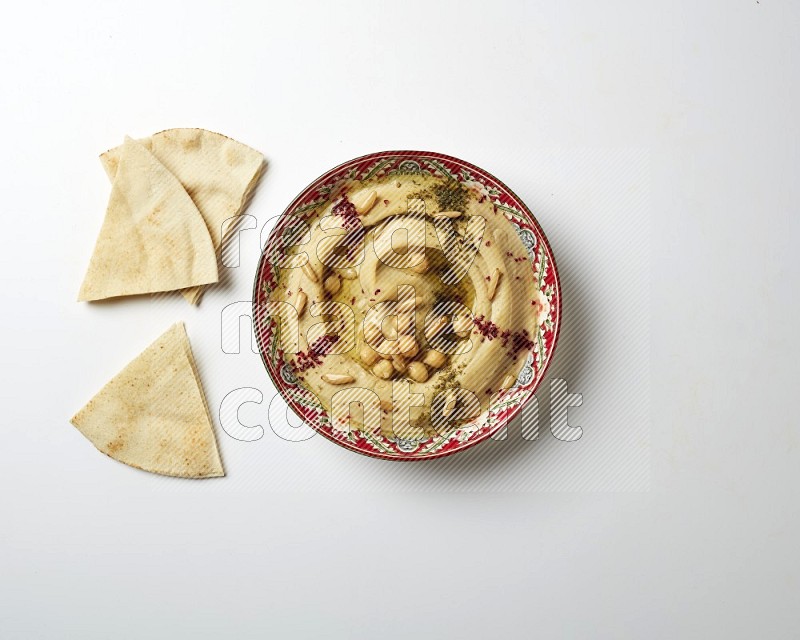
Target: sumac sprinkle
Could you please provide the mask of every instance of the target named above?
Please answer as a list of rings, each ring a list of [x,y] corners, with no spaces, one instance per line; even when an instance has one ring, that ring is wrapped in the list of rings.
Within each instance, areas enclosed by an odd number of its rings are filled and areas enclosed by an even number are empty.
[[[499,327],[490,320],[484,317],[486,316],[482,315],[475,318],[474,323],[482,336],[486,337],[487,339],[492,340],[499,336]]]
[[[332,214],[340,216],[343,220],[343,225],[347,230],[352,232],[364,227],[363,226],[360,221],[354,204],[349,201],[345,195],[332,207]]]
[[[517,354],[522,351],[529,351],[533,349],[535,343],[526,335],[519,333],[514,333],[511,339],[511,349],[508,353],[516,359]]]
[[[297,363],[292,363],[295,371],[302,372],[322,364],[322,360],[332,345],[339,341],[339,336],[327,334],[316,339],[309,348],[307,353],[301,351],[297,353]]]
[[[494,323],[483,315],[474,318],[474,323],[481,335],[491,341],[496,338],[501,339],[503,348],[509,347],[508,355],[516,360],[517,354],[523,351],[527,351],[532,350],[535,345],[534,341],[528,337],[528,332],[524,329],[520,332],[512,332],[508,329],[502,330]]]

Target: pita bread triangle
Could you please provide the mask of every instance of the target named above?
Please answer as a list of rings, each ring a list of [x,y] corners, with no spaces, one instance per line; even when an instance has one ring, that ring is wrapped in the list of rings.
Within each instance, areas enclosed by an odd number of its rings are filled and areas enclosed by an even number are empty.
[[[105,218],[78,299],[84,301],[120,296],[174,290],[218,281],[216,254],[201,214],[181,184],[142,144],[126,137],[120,157]]]
[[[162,335],[109,382],[71,419],[71,423],[101,452],[127,465],[157,474],[189,478],[220,477],[224,473],[204,395],[183,323],[177,323]]]
[[[239,215],[246,206],[250,193],[259,179],[265,165],[264,158],[261,153],[223,135],[202,129],[178,128],[163,131],[140,141],[182,184],[196,205],[206,223],[215,249],[218,253],[226,235],[223,231],[224,221]],[[122,147],[117,147],[102,154],[100,159],[109,178],[114,179],[120,162]],[[185,298],[195,305],[199,301],[201,289],[195,287],[182,292]],[[235,225],[227,224],[229,230]]]

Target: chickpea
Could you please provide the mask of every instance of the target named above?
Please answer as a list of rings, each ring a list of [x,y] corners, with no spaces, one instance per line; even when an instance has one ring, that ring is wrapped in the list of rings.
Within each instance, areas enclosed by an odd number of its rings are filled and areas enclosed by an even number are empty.
[[[441,368],[445,364],[447,359],[445,354],[435,350],[428,350],[423,357],[422,362],[429,366],[433,368]]]
[[[410,363],[407,368],[407,373],[410,378],[417,382],[422,383],[428,380],[429,374],[427,367],[423,363],[415,361]]]
[[[363,329],[365,341],[370,344],[374,344],[380,340],[382,336],[381,330],[379,326],[369,323],[364,323]]]
[[[386,339],[392,341],[397,339],[398,333],[398,316],[389,316],[384,319],[383,325],[384,335]]]
[[[429,340],[436,337],[440,333],[445,330],[449,323],[446,316],[439,316],[429,323],[426,328],[426,335]]]
[[[394,349],[391,343],[393,341],[382,340],[375,349],[378,353],[379,357],[383,359],[390,360],[394,357]]]
[[[399,373],[405,372],[408,365],[407,360],[401,355],[395,355],[392,359],[392,363],[395,370]]]
[[[387,379],[391,378],[394,373],[394,368],[391,361],[382,359],[374,365],[372,369],[372,373],[379,378],[387,380]]]
[[[324,284],[325,291],[330,295],[334,295],[340,291],[341,285],[341,281],[338,275],[332,274],[325,279]]]
[[[413,336],[405,335],[400,338],[398,345],[401,354],[407,358],[412,358],[416,356],[419,351],[419,345]]]
[[[414,325],[414,320],[413,315],[409,314],[404,314],[399,316],[397,329],[400,334],[409,334],[411,330]]]
[[[467,337],[472,327],[472,321],[468,315],[456,315],[453,319],[452,325],[453,327],[453,331],[461,338]]]
[[[377,352],[367,345],[363,345],[360,350],[360,358],[364,365],[368,367],[372,366],[376,362],[381,358]]]

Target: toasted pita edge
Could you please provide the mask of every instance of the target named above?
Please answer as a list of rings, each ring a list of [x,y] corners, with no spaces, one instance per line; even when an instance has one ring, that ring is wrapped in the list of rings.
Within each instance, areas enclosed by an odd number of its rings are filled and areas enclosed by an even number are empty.
[[[167,136],[172,133],[178,134],[183,132],[192,131],[222,139],[235,143],[240,151],[249,153],[253,161],[249,166],[248,172],[251,172],[249,181],[242,192],[241,197],[230,217],[237,217],[246,209],[266,167],[266,162],[263,155],[253,148],[223,134],[205,129],[199,128],[173,128],[160,131],[147,138],[139,139],[141,143],[158,157],[158,153],[153,151],[154,144],[153,139],[160,136]],[[113,181],[119,163],[121,148],[118,146],[108,150],[100,155],[100,161],[109,179]],[[198,305],[205,287],[199,286],[181,290],[181,294],[190,304]],[[230,225],[225,233],[220,237],[219,246],[214,246],[218,254],[235,229],[235,225]],[[207,225],[216,224],[218,220],[210,221],[200,205],[196,202]]]
[[[201,214],[179,181],[143,145],[126,137],[124,153],[131,163],[130,174],[116,174],[103,223],[99,232],[78,296],[78,301],[92,301],[110,298],[168,291],[217,282],[219,278],[217,266],[216,252]],[[183,215],[183,221],[168,216],[165,223],[174,225],[182,224],[190,242],[164,243],[163,214],[160,207],[165,204],[170,209],[169,216]],[[149,188],[139,191],[147,195],[136,196],[136,189],[140,186],[136,173],[141,171],[141,167],[133,168],[137,163],[147,165]],[[174,267],[175,247],[182,251],[183,262],[188,266],[182,272]],[[158,208],[161,218],[156,216],[156,209],[149,211],[155,197],[153,186],[159,187],[163,201],[158,201]],[[145,251],[138,251],[131,247],[130,238],[144,242]],[[152,259],[170,268],[172,272],[153,270]]]
[[[223,467],[204,391],[199,376],[184,323],[180,322],[175,324],[152,343],[97,392],[93,398],[70,419],[70,423],[101,452],[116,461],[141,470],[165,476],[196,479],[200,479],[226,476]],[[98,410],[93,405],[101,404],[107,394],[119,393],[118,387],[125,382],[137,365],[149,359],[167,356],[159,353],[165,349],[171,350],[186,369],[184,376],[188,374],[196,388],[198,395],[194,402],[202,405],[202,410],[208,431],[207,442],[209,446],[207,453],[208,468],[206,472],[182,472],[173,468],[156,468],[155,464],[133,459],[123,459],[117,456],[109,449],[109,442],[114,442],[122,428],[115,430],[107,428],[102,441],[94,429],[89,428],[94,412],[103,413],[102,409]],[[163,372],[151,371],[150,376],[164,376]],[[131,382],[134,389],[131,393],[136,393],[137,386]],[[195,410],[199,412],[199,406],[195,406]]]

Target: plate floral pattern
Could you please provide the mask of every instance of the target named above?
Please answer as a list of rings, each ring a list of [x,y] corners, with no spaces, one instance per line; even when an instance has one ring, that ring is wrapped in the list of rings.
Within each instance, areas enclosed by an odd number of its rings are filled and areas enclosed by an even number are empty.
[[[551,360],[558,337],[561,318],[561,292],[554,256],[544,233],[531,212],[512,191],[492,175],[469,163],[443,154],[414,151],[388,151],[371,154],[351,160],[327,172],[302,191],[285,210],[272,231],[262,254],[256,273],[253,296],[255,332],[263,362],[274,384],[294,412],[318,433],[349,449],[373,457],[406,461],[438,458],[461,451],[486,439],[502,429],[522,408],[538,387]],[[268,258],[279,247],[284,231],[298,218],[307,218],[317,209],[329,203],[346,184],[399,174],[421,174],[454,180],[490,199],[496,210],[501,211],[531,256],[532,273],[541,291],[539,310],[542,317],[532,349],[514,385],[476,419],[447,434],[420,441],[385,437],[380,434],[352,430],[346,433],[332,428],[326,412],[313,395],[300,385],[288,365],[276,334],[276,322],[262,312],[280,276],[278,267]]]

